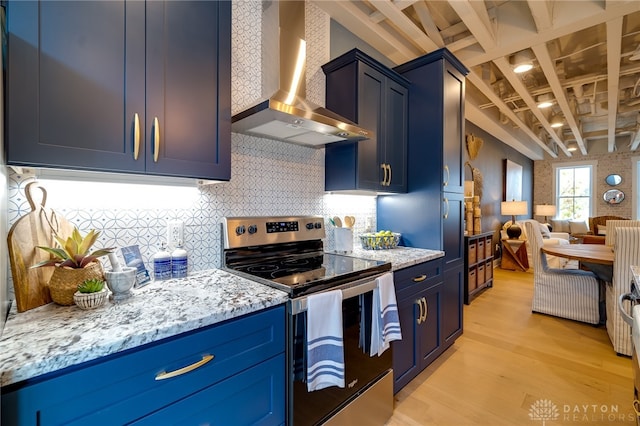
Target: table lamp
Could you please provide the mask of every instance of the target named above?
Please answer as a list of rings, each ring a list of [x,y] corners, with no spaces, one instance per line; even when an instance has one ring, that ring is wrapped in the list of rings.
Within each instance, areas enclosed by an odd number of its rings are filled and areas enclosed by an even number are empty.
[[[535,208],[535,215],[540,216],[544,216],[545,223],[545,225],[546,223],[550,230],[551,228],[548,223],[548,216],[550,216],[554,217],[556,214],[556,206],[554,205],[550,205],[544,204],[546,205],[536,205]]]
[[[517,239],[521,236],[522,231],[520,227],[516,225],[515,220],[515,216],[520,215],[526,214],[528,210],[528,206],[526,201],[517,201],[507,201],[501,202],[501,215],[512,216],[512,221],[511,225],[506,232],[510,239]]]

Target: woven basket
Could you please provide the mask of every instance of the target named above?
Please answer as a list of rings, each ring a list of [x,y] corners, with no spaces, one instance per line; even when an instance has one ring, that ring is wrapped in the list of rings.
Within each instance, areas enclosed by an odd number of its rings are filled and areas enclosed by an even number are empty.
[[[108,292],[106,288],[104,288],[101,291],[93,293],[82,293],[77,290],[74,294],[74,301],[77,306],[84,310],[94,309],[103,305],[107,301]]]
[[[98,278],[103,280],[103,272],[101,262],[94,262],[83,268],[75,269],[60,267],[56,267],[49,282],[49,288],[52,300],[57,304],[69,306],[74,304],[74,294],[77,290],[78,285],[88,279]]]

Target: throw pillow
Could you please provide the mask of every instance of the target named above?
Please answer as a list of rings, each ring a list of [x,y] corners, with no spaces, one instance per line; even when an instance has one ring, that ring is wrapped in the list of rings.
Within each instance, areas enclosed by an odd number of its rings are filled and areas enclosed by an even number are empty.
[[[546,224],[539,224],[540,230],[543,238],[547,239],[550,238],[550,233],[549,229]]]
[[[584,221],[569,221],[570,231],[570,233],[574,235],[579,234],[585,234],[589,231],[587,223]]]
[[[556,232],[563,232],[570,233],[570,227],[569,222],[568,220],[552,219],[551,218],[552,227],[555,233]]]
[[[597,225],[597,235],[606,235],[606,225]]]

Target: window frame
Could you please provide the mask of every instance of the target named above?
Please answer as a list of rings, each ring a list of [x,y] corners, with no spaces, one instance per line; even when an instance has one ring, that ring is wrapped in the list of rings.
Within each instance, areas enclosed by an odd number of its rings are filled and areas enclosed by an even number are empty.
[[[552,178],[553,198],[556,206],[559,206],[557,181],[558,169],[564,169],[582,167],[591,167],[591,189],[589,197],[589,216],[583,219],[586,220],[590,217],[598,216],[596,209],[597,204],[595,200],[596,182],[597,167],[598,161],[596,160],[591,160],[589,161],[578,161],[570,162],[554,163],[552,167]],[[575,220],[576,218],[570,219]]]

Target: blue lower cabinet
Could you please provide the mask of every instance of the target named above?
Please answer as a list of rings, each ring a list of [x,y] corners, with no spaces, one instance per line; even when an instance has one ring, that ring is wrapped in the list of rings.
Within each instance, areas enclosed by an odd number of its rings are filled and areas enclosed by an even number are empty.
[[[281,424],[285,419],[284,385],[285,313],[283,305],[164,339],[159,341],[2,388],[1,424],[6,425],[119,425],[143,420],[147,416],[165,412],[169,422],[193,424],[191,420],[198,424]],[[220,423],[221,418],[229,419]]]
[[[201,425],[280,425],[285,423],[284,408],[285,387],[283,378],[285,373],[285,360],[284,355],[280,355],[247,370],[156,412],[131,424],[154,426],[168,424]]]

